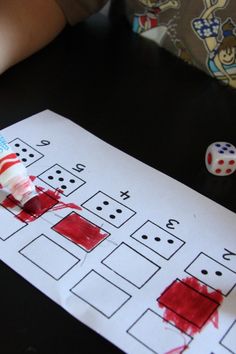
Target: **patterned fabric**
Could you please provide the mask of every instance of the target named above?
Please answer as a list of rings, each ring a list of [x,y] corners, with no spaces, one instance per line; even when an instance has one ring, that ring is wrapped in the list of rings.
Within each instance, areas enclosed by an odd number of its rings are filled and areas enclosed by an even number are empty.
[[[127,17],[134,32],[138,33],[142,36],[152,40],[183,60],[187,63],[195,66],[201,70],[236,89],[236,0],[213,0],[209,1],[201,0],[111,0],[111,6],[115,5],[112,11],[112,18],[116,17],[114,12],[119,11],[119,19],[122,12]],[[95,13],[102,9],[105,4],[108,4],[108,0],[56,0],[61,7],[69,23],[73,25]]]
[[[147,12],[146,14],[140,15],[134,15],[132,28],[134,32],[139,33],[143,32],[156,27],[158,26],[158,19],[157,15],[159,14],[160,10],[159,8],[156,8],[151,11]]]
[[[201,39],[205,39],[211,37],[217,37],[219,32],[220,24],[220,20],[217,18],[213,18],[209,20],[200,18],[196,18],[198,19],[194,19],[192,23],[195,30],[198,35]]]

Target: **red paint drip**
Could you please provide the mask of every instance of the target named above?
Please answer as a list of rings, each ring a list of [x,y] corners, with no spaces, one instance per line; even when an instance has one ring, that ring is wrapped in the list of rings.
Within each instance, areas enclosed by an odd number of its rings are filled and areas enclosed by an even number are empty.
[[[59,190],[46,190],[45,192],[43,187],[38,187],[37,185],[36,189],[39,194],[39,196],[44,193],[53,199],[57,201],[57,203],[52,207],[51,211],[56,211],[67,208],[75,209],[80,211],[82,208],[76,204],[72,203],[67,203],[60,201],[61,195]]]
[[[179,347],[178,347],[171,350],[165,353],[166,354],[179,354],[184,353],[182,352],[188,348],[188,345],[184,345]]]
[[[220,291],[215,291],[209,292],[207,286],[200,283],[197,279],[190,277],[180,281],[178,280],[172,283],[162,294],[158,300],[159,307],[164,308],[164,320],[168,321],[174,324],[177,328],[186,333],[193,335],[201,331],[202,327],[211,322],[215,328],[218,328],[218,313],[217,308],[223,302],[223,297]]]
[[[78,210],[82,210],[81,207],[73,203],[65,203],[60,200],[61,196],[60,191],[56,190],[47,190],[40,186],[36,186],[36,190],[39,198],[39,202],[41,206],[40,210],[38,210],[33,215],[28,212],[22,209],[15,217],[20,220],[24,222],[32,222],[34,221],[43,214],[48,211],[52,212],[53,211],[57,211],[62,209],[69,208]],[[19,202],[10,194],[1,204],[5,207],[9,209],[13,209],[20,206]],[[33,182],[36,177],[30,175],[30,177]]]
[[[60,234],[68,238],[88,251],[92,250],[92,249],[109,235],[106,233],[102,233],[99,227],[89,222],[89,221],[77,214],[72,212],[71,214],[66,217],[52,228],[54,230]]]

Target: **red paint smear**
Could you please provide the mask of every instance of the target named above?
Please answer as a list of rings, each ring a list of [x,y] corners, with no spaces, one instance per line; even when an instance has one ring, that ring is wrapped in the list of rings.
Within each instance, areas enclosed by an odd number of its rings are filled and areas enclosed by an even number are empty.
[[[44,188],[40,187],[37,186],[36,189],[40,197],[43,194],[45,194],[57,201],[57,205],[56,203],[51,210],[52,211],[56,211],[67,208],[75,209],[80,211],[82,208],[76,204],[72,203],[65,203],[61,201],[59,201],[61,197],[60,191],[58,190],[48,190],[44,191]]]
[[[222,303],[223,299],[221,292],[217,291],[209,292],[207,286],[200,283],[197,279],[190,277],[178,282],[178,280],[171,284],[162,294],[158,300],[158,307],[165,308],[163,319],[172,323],[183,332],[193,335],[199,332],[203,326],[210,322],[214,325],[215,328],[218,328],[218,314],[217,307]]]
[[[11,195],[7,197],[2,201],[1,205],[2,205],[7,208],[10,209],[11,209],[15,208],[18,204],[18,202],[14,199],[15,198]]]
[[[179,354],[184,353],[182,352],[188,348],[188,345],[184,345],[182,346],[181,346],[177,348],[171,350],[165,353],[166,354]]]
[[[60,234],[68,238],[88,251],[92,250],[95,246],[107,237],[109,235],[106,233],[102,233],[100,228],[77,214],[72,212],[71,214],[66,217],[52,228],[54,230]]]
[[[41,192],[38,195],[41,207],[41,209],[39,210],[33,215],[28,212],[24,210],[23,210],[15,216],[19,219],[25,222],[30,222],[34,221],[44,213],[50,209],[51,210],[53,210],[53,207],[59,202],[55,199],[51,198],[50,194]]]
[[[47,211],[57,211],[62,209],[69,208],[78,210],[82,210],[81,207],[73,203],[65,203],[60,201],[61,195],[59,190],[45,190],[45,188],[36,185],[36,188],[41,206],[41,209],[33,215],[23,210],[20,211],[15,217],[20,220],[24,222],[33,222],[39,217]],[[5,207],[9,209],[13,209],[17,206],[20,206],[19,202],[10,194],[1,204]],[[36,177],[30,175],[30,177],[33,182]]]
[[[206,285],[199,282],[196,278],[190,277],[182,280],[182,281],[208,297],[209,298],[210,298],[216,302],[220,305],[223,301],[223,296],[221,292],[221,290],[213,291],[209,291],[207,286]],[[212,323],[214,327],[218,329],[219,320],[219,316],[218,311],[215,311],[215,312],[208,321],[208,323],[210,322]]]

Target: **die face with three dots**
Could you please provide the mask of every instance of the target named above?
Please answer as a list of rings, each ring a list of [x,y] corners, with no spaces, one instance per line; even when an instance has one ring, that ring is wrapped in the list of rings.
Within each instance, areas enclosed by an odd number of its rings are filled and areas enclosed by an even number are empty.
[[[213,174],[219,176],[226,176],[232,174],[236,169],[236,148],[231,143],[225,142],[214,142],[207,148],[205,156],[205,163],[208,171]]]

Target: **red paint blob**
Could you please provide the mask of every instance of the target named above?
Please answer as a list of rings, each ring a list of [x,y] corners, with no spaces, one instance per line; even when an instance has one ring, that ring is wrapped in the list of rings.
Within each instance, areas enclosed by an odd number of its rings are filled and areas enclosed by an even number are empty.
[[[221,173],[221,169],[217,169],[214,171],[218,174]]]
[[[235,163],[235,161],[234,160],[230,160],[229,163],[230,165],[234,165]]]
[[[109,236],[109,234],[101,232],[101,228],[91,223],[88,220],[73,212],[70,214],[52,228],[55,231],[62,235],[68,238],[72,241],[79,245],[86,250],[90,251],[96,246],[103,240]]]
[[[206,285],[202,284],[195,278],[187,278],[181,281],[179,280],[174,281],[162,294],[157,300],[159,307],[164,308],[164,313],[163,318],[172,323],[179,329],[187,334],[192,335],[199,332],[207,323],[212,322],[214,327],[218,328],[218,314],[217,309],[223,300],[222,294],[218,291],[208,292],[208,289]]]
[[[224,160],[220,160],[219,159],[218,164],[223,165],[224,164]]]
[[[58,202],[58,200],[57,199],[52,197],[50,193],[39,191],[38,196],[40,205],[40,209],[39,209],[34,213],[29,212],[29,210],[27,210],[23,209],[21,212],[16,215],[17,218],[25,222],[30,222],[34,221],[43,214],[53,208]]]
[[[39,217],[46,212],[51,211],[55,211],[63,209],[68,208],[79,210],[83,210],[81,207],[73,203],[65,203],[60,200],[61,196],[60,191],[56,190],[45,190],[45,188],[36,185],[36,190],[38,194],[38,202],[41,206],[37,210],[33,210],[29,211],[29,209],[26,210],[25,205],[23,211],[19,202],[11,195],[7,196],[3,202],[1,203],[5,208],[10,209],[15,209],[16,207],[20,207],[21,211],[15,215],[16,218],[24,222],[33,222]],[[30,176],[31,180],[34,181],[36,177]]]
[[[228,172],[228,174],[232,172],[232,170],[231,169],[227,169],[226,172],[227,174]]]
[[[39,196],[35,196],[29,200],[24,204],[23,209],[31,214],[36,215],[41,211],[41,205]]]

